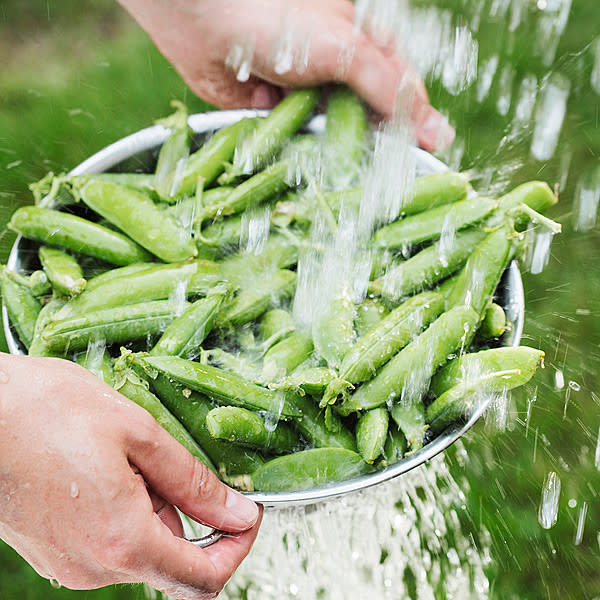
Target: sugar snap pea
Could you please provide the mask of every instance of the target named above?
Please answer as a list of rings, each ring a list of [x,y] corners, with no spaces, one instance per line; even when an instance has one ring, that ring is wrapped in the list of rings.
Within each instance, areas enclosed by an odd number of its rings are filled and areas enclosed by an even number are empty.
[[[377,230],[373,237],[373,246],[377,248],[400,248],[436,239],[440,237],[445,228],[450,228],[455,232],[482,220],[493,212],[497,205],[497,200],[481,197],[476,197],[459,201],[449,205],[440,206],[396,221]]]
[[[315,397],[322,396],[328,386],[336,377],[335,372],[326,367],[308,367],[300,366],[274,387],[290,391],[295,391],[304,394],[308,394]]]
[[[144,270],[157,267],[158,263],[148,262],[132,263],[124,267],[109,269],[87,280],[86,290],[89,294],[91,290],[112,280],[122,278]]]
[[[417,214],[439,206],[451,204],[466,199],[469,189],[468,178],[463,174],[450,171],[445,172],[430,174],[416,178],[410,191],[402,198],[401,207],[401,212],[406,215]]]
[[[295,329],[294,322],[292,316],[287,310],[280,308],[276,308],[266,312],[261,318],[259,322],[259,330],[261,338],[263,339],[267,349],[272,345],[283,339],[292,333]]]
[[[55,295],[42,307],[38,315],[35,325],[33,338],[28,350],[28,355],[33,356],[62,357],[61,353],[51,351],[43,341],[41,335],[45,328],[51,321],[53,317],[66,303],[66,297]]]
[[[371,468],[362,458],[359,454],[350,450],[339,448],[316,448],[302,451],[278,457],[269,461],[252,474],[252,479],[256,490],[270,492],[289,490],[301,490],[311,488],[336,481],[347,480],[370,472]]]
[[[167,262],[175,262],[185,260],[196,255],[198,250],[187,232],[179,226],[175,220],[163,211],[146,195],[130,188],[113,183],[91,179],[84,183],[75,183],[75,191],[87,206],[115,225],[133,240],[159,258]]]
[[[389,418],[389,414],[387,408],[377,408],[364,412],[360,417],[356,426],[356,440],[358,451],[364,461],[372,465],[383,452],[388,430]]]
[[[477,332],[478,337],[489,340],[500,337],[507,329],[507,319],[504,309],[499,305],[493,302],[486,308],[481,324]]]
[[[319,90],[315,88],[294,90],[274,108],[268,116],[260,120],[254,130],[242,140],[234,157],[233,166],[233,173],[238,174],[255,172],[264,167],[302,125],[316,106],[320,96]]]
[[[300,446],[298,434],[291,426],[283,422],[272,424],[268,423],[255,412],[240,407],[230,406],[220,406],[211,410],[206,417],[206,427],[212,438],[263,450],[269,453],[280,454],[292,452]]]
[[[190,359],[196,358],[201,352],[200,346],[213,327],[217,316],[228,290],[225,286],[221,286],[206,297],[196,301],[191,305],[179,316],[171,322],[150,352],[155,355],[175,355]]]
[[[85,351],[76,354],[74,359],[76,363],[85,368],[101,379],[107,384],[112,385],[114,378],[113,361],[104,344],[100,344],[97,348],[92,345]]]
[[[407,400],[401,400],[393,404],[390,410],[390,415],[406,439],[411,451],[416,451],[423,447],[425,433],[429,427],[425,421],[425,409],[420,397],[418,398],[410,398]]]
[[[283,418],[300,417],[302,412],[293,405],[294,397],[290,394],[270,390],[254,384],[237,375],[218,368],[183,359],[178,357],[148,356],[139,360],[151,370],[155,370],[190,388],[202,393],[220,404],[239,406],[256,410],[262,410]]]
[[[42,307],[40,303],[33,294],[30,288],[19,284],[10,277],[4,269],[0,275],[0,283],[3,303],[6,308],[10,321],[15,329],[20,340],[27,349],[30,346],[34,336],[35,324]]]
[[[198,460],[208,467],[211,471],[216,472],[216,468],[208,456],[183,426],[168,410],[155,395],[148,390],[146,383],[142,380],[131,370],[124,370],[118,372],[113,385],[116,390],[149,412],[164,429],[176,440],[182,445]]]
[[[388,427],[388,431],[385,442],[381,460],[379,466],[384,467],[390,466],[403,458],[407,449],[407,442],[404,435],[393,420],[390,420]]]
[[[147,302],[95,310],[54,321],[47,325],[41,335],[42,340],[50,350],[60,352],[85,350],[90,342],[96,342],[102,340],[107,344],[118,343],[124,343],[135,340],[151,338],[161,334],[164,330],[175,317],[173,310],[173,302],[166,300]]]
[[[304,332],[298,331],[291,334],[269,348],[264,355],[263,360],[262,372],[265,379],[269,381],[276,381],[285,376],[308,359],[313,352],[314,346],[311,338]]]
[[[423,332],[398,353],[369,381],[360,386],[351,396],[343,401],[336,409],[344,416],[354,412],[378,407],[396,400],[416,404],[416,400],[426,393],[431,377],[437,368],[446,361],[451,354],[461,349],[467,336],[476,328],[480,315],[471,308],[463,306],[456,306],[440,316]]]
[[[8,225],[9,229],[19,233],[26,238],[97,258],[118,265],[127,265],[148,260],[152,257],[145,249],[131,239],[117,232],[77,216],[68,213],[35,206],[26,206],[18,209],[13,214]]]
[[[366,298],[363,302],[358,305],[356,309],[356,314],[354,322],[354,327],[359,338],[365,334],[384,318],[388,313],[388,311],[384,305],[376,298]]]
[[[452,422],[476,409],[491,393],[504,392],[527,383],[533,376],[544,358],[544,353],[536,349],[525,347],[503,347],[464,355],[452,361],[438,374],[432,383],[432,388],[442,393],[427,407],[425,418],[434,433],[439,432]]]
[[[180,421],[210,458],[217,467],[220,476],[228,482],[231,476],[251,473],[264,463],[265,459],[259,453],[254,450],[213,439],[210,435],[205,424],[206,415],[215,407],[208,398],[198,392],[177,384],[159,373],[153,373],[153,377],[149,377],[144,370],[129,359],[128,362],[137,373],[139,368],[141,375],[148,380],[151,389],[172,414]]]
[[[78,296],[85,288],[87,283],[83,276],[82,269],[76,260],[68,254],[60,250],[46,246],[41,246],[38,251],[39,258],[45,273],[54,288],[60,293],[70,296]]]

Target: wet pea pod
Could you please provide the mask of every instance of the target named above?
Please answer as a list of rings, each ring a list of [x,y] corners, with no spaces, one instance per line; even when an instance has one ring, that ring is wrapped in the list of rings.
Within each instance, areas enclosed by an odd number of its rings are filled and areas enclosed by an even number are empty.
[[[259,332],[263,342],[263,347],[265,351],[275,344],[287,337],[295,331],[295,325],[292,316],[287,310],[280,308],[276,308],[266,312],[261,318],[259,322]]]
[[[360,338],[379,323],[389,312],[385,306],[376,298],[367,298],[356,307],[356,313],[354,322],[354,326],[356,333]]]
[[[156,122],[170,130],[169,136],[160,149],[154,174],[153,186],[162,200],[170,203],[175,202],[180,191],[189,154],[193,131],[188,124],[188,114],[187,109],[181,102],[172,101],[170,105],[176,109],[175,113]]]
[[[75,355],[74,361],[88,370],[106,383],[112,386],[114,378],[113,360],[103,343],[95,346],[92,344],[86,350]]]
[[[158,372],[154,372],[151,376],[142,368],[126,357],[125,362],[131,365],[134,371],[148,380],[151,389],[172,414],[180,421],[210,458],[217,467],[221,478],[229,482],[231,476],[250,474],[265,462],[261,454],[254,450],[213,439],[207,430],[205,422],[207,414],[216,406],[207,397],[200,393],[176,383]]]
[[[467,196],[470,188],[468,178],[463,174],[450,171],[426,175],[416,178],[409,192],[403,198],[401,204],[401,213],[405,215],[414,215],[443,205],[447,205],[464,200]]]
[[[69,316],[80,315],[103,308],[115,308],[138,303],[159,300],[165,300],[173,296],[184,297],[205,294],[221,280],[219,266],[210,261],[199,260],[181,263],[148,265],[132,272],[125,273],[120,277],[106,277],[101,281],[92,281],[88,289],[72,300],[61,311],[59,317],[64,318]],[[177,302],[173,301],[173,309]]]
[[[477,332],[477,337],[483,340],[490,340],[499,338],[506,332],[509,327],[505,311],[502,307],[494,302],[491,302],[485,310],[485,312],[479,328]]]
[[[197,249],[188,232],[181,228],[173,218],[162,210],[145,194],[118,184],[91,179],[85,182],[74,182],[74,192],[89,207],[108,221],[116,226],[138,244],[165,262],[176,262],[188,259],[197,254]]]
[[[354,324],[355,306],[347,286],[340,286],[333,289],[331,293],[320,306],[312,327],[312,337],[315,349],[321,357],[325,359],[330,368],[338,368],[341,364],[344,357],[352,346],[355,340]]]
[[[188,157],[179,192],[183,196],[190,196],[195,193],[198,181],[202,181],[205,187],[211,185],[223,171],[227,163],[232,162],[235,150],[244,138],[250,135],[259,122],[258,118],[244,118],[216,132],[195,152]]]
[[[390,416],[396,424],[406,440],[411,453],[423,447],[426,433],[429,427],[426,423],[424,406],[419,393],[419,397],[413,397],[395,402],[390,409]]]
[[[287,142],[301,127],[315,108],[320,98],[320,91],[316,88],[294,90],[288,95],[272,110],[268,116],[258,122],[256,128],[240,142],[239,146],[234,155],[233,166],[229,178],[235,177],[241,174],[249,174],[264,168],[283,147]]]
[[[8,275],[6,269],[3,269],[0,275],[0,287],[2,294],[2,301],[7,311],[10,322],[17,334],[19,339],[27,349],[30,347],[34,337],[35,325],[42,307],[41,303],[33,294],[29,287],[21,285]]]
[[[365,462],[359,454],[353,451],[341,448],[315,448],[278,457],[269,461],[251,475],[255,490],[267,492],[273,492],[289,490],[303,490],[333,482],[351,479],[370,472],[373,468]]]
[[[407,442],[404,435],[393,420],[390,420],[388,426],[388,430],[381,459],[377,466],[384,468],[397,462],[404,457],[407,449]]]
[[[198,218],[202,223],[209,219],[236,214],[262,203],[285,191],[290,186],[288,173],[290,166],[287,161],[278,161],[243,182],[234,188],[228,196],[213,203],[206,204]]]
[[[489,399],[490,394],[505,392],[525,384],[530,380],[543,362],[544,352],[528,347],[502,347],[464,355],[449,362],[432,380],[430,391],[437,396],[427,408],[425,417],[433,433],[438,433],[450,424],[463,416],[467,416]]]
[[[254,412],[243,408],[232,406],[220,406],[211,410],[206,417],[206,427],[212,438],[257,449],[274,454],[283,454],[292,452],[299,448],[301,444],[297,433],[294,428],[284,422],[270,423]]]
[[[322,396],[327,388],[337,377],[336,372],[326,367],[307,367],[301,366],[296,369],[280,382],[269,385],[275,389],[282,389],[288,391],[293,391],[303,395],[306,394],[316,397]]]
[[[62,352],[85,350],[90,343],[102,341],[108,345],[115,343],[126,343],[136,340],[150,339],[160,335],[175,318],[173,302],[167,300],[147,302],[94,310],[57,320],[59,313],[54,316],[55,320],[48,324],[40,336],[42,341],[52,352]]]
[[[193,303],[180,315],[171,322],[150,352],[154,355],[165,355],[178,356],[189,359],[195,359],[201,352],[201,345],[214,326],[219,311],[225,299],[231,293],[227,286],[222,285],[213,290],[208,296]]]
[[[62,296],[53,296],[47,303],[43,305],[39,313],[35,324],[33,338],[28,350],[29,356],[63,357],[62,353],[52,352],[42,340],[41,335],[45,328],[52,320],[53,316],[66,304],[66,297]]]
[[[92,290],[110,281],[124,278],[147,269],[152,269],[160,265],[153,262],[139,262],[123,267],[110,269],[94,276],[87,280],[86,291],[88,294]]]
[[[216,473],[216,469],[211,460],[186,429],[148,388],[147,382],[141,379],[132,371],[128,369],[118,369],[113,386],[117,391],[137,404],[151,414],[158,423],[162,427],[178,442],[183,446],[198,460],[211,470]]]
[[[477,326],[479,321],[479,314],[470,307],[456,306],[442,314],[422,333],[414,339],[383,366],[372,379],[358,387],[352,395],[337,406],[338,412],[344,416],[358,411],[367,410],[397,401],[416,403],[417,398],[421,398],[427,390],[431,376],[453,353],[462,349],[466,339]]]
[[[309,359],[313,352],[314,348],[313,342],[310,336],[303,332],[298,331],[291,334],[269,348],[263,356],[262,371],[262,375],[265,380],[271,382],[280,380],[287,375],[297,367]]]
[[[387,408],[377,408],[364,412],[360,417],[356,426],[356,442],[358,451],[365,462],[372,465],[383,452],[388,430],[389,418],[389,414]]]
[[[204,394],[217,403],[224,405],[232,405],[259,411],[264,411],[284,419],[302,416],[300,410],[294,406],[294,399],[292,395],[267,389],[252,383],[240,376],[225,370],[176,357],[150,356],[136,359],[142,367],[146,368],[149,372],[156,371],[192,389]]]
[[[203,190],[200,204],[196,195],[180,198],[173,204],[166,207],[165,212],[175,219],[181,225],[191,231],[195,220],[204,205],[216,204],[225,200],[232,192],[235,188],[228,186],[222,186],[207,190]],[[215,235],[206,237],[218,237]]]
[[[43,270],[35,270],[30,275],[26,275],[17,271],[6,269],[5,273],[18,284],[30,289],[33,295],[37,298],[49,294],[52,290],[52,286],[46,274]]]
[[[50,282],[57,292],[61,293],[68,296],[78,296],[85,288],[88,282],[84,279],[82,270],[78,262],[70,255],[60,250],[46,246],[41,246],[38,251],[39,258],[42,266]]]
[[[324,173],[329,186],[333,189],[346,189],[352,185],[356,185],[360,178],[360,172],[367,144],[367,121],[365,105],[355,92],[346,86],[338,86],[331,91],[327,102],[326,123],[323,143],[324,161]]]
[[[451,242],[440,241],[418,252],[408,259],[391,265],[387,269],[385,274],[369,284],[369,291],[388,302],[393,303],[402,298],[431,287],[460,269],[464,264],[477,246],[486,236],[485,231],[478,229],[468,229],[463,231],[459,231]]]
[[[434,292],[425,292],[408,300],[391,312],[356,342],[346,354],[338,371],[339,377],[329,385],[323,398],[322,405],[335,402],[339,394],[347,395],[346,389],[362,382],[370,380],[385,363],[394,356],[444,311],[445,300],[442,294]]]
[[[260,366],[249,356],[241,352],[229,352],[219,347],[215,347],[205,351],[201,354],[200,361],[204,364],[209,364],[233,373],[249,381],[256,383],[262,383],[262,378]]]
[[[241,289],[232,301],[221,312],[217,320],[217,327],[239,326],[254,320],[258,318],[270,308],[283,300],[292,296],[295,290],[296,282],[296,273],[286,269],[280,269],[271,273],[267,273],[262,281],[257,281],[254,286]]]
[[[386,249],[397,249],[425,242],[439,238],[445,230],[458,231],[479,222],[492,213],[498,204],[496,200],[482,197],[476,197],[459,201],[449,205],[440,206],[415,215],[409,216],[387,225],[376,231],[372,239],[372,247]]]
[[[25,238],[65,249],[77,253],[94,257],[113,264],[122,266],[150,260],[151,256],[148,251],[128,237],[117,232],[72,214],[35,206],[26,206],[18,209],[13,214],[9,223],[8,228],[20,234]]]
[[[463,269],[459,274],[447,298],[447,306],[467,305],[471,307],[482,317],[487,306],[491,299],[503,273],[511,257],[512,249],[512,232],[507,228],[503,226],[490,233],[477,245],[468,259]]]

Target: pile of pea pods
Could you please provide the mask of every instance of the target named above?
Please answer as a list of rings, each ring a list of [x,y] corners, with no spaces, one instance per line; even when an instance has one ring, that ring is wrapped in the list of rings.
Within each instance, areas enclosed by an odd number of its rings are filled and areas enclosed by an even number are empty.
[[[343,85],[328,92],[325,130],[319,137],[303,133],[302,127],[321,103],[321,89],[294,90],[265,117],[246,117],[198,141],[191,132],[183,105],[161,123],[171,132],[149,173],[108,173],[73,176],[49,176],[32,186],[36,203],[16,210],[8,227],[34,243],[38,255],[27,272],[2,269],[2,294],[13,332],[30,355],[60,357],[76,361],[145,409],[195,456],[228,483],[245,491],[301,490],[386,468],[424,446],[450,425],[467,416],[484,397],[526,384],[543,362],[543,351],[531,347],[504,347],[499,340],[509,325],[495,294],[506,265],[523,254],[531,225],[560,229],[542,213],[558,200],[546,183],[527,182],[498,198],[478,197],[463,174],[448,172],[420,176],[402,200],[399,217],[376,228],[367,246],[374,260],[367,295],[360,303],[341,291],[307,332],[292,317],[299,251],[308,243],[311,223],[318,213],[335,228],[342,206],[360,206],[361,178],[370,157],[373,132],[360,99]],[[269,210],[270,232],[260,252],[246,252],[240,241],[245,210]],[[319,178],[304,171],[303,157],[324,156]],[[452,244],[441,247],[440,239],[449,222],[455,231]]]

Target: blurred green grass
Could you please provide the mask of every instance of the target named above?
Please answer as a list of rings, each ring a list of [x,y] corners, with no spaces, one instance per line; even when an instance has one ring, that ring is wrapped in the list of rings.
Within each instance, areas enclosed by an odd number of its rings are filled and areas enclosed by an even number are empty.
[[[476,35],[479,46],[480,62],[495,54],[515,68],[515,82],[532,73],[540,80],[551,71],[563,72],[572,83],[568,112],[557,155],[542,165],[529,155],[530,131],[502,146],[499,141],[509,133],[514,108],[506,115],[499,114],[495,103],[498,90],[492,90],[484,102],[476,102],[474,86],[457,95],[449,95],[437,80],[427,82],[433,100],[451,119],[464,145],[460,168],[469,169],[476,183],[502,189],[535,177],[554,183],[562,180],[564,156],[571,155],[569,173],[552,216],[564,223],[566,229],[553,243],[549,265],[541,275],[524,274],[527,310],[524,341],[547,351],[546,368],[523,393],[515,395],[510,429],[500,433],[482,423],[464,441],[466,456],[455,450],[448,453],[455,476],[468,492],[467,523],[475,538],[488,530],[493,560],[489,570],[494,599],[595,598],[600,590],[600,552],[597,535],[600,530],[599,479],[594,456],[599,425],[600,317],[600,237],[596,229],[583,234],[572,231],[570,212],[579,177],[597,167],[600,153],[599,98],[588,83],[595,60],[590,45],[600,30],[600,16],[594,2],[574,0],[566,29],[551,67],[532,54],[533,23],[538,16],[533,1],[517,30],[509,33],[501,17],[483,19]],[[140,29],[110,0],[93,0],[82,5],[72,0],[39,2],[11,0],[0,4],[0,55],[8,57],[0,72],[0,221],[3,225],[17,206],[32,201],[27,186],[50,170],[64,171],[111,142],[170,112],[170,99],[184,100],[194,112],[205,110],[207,105],[194,97]],[[54,590],[5,545],[0,545],[0,599],[25,600],[64,598],[114,599],[143,597],[140,588],[120,587],[93,592]],[[547,472],[556,470],[562,481],[559,520],[551,530],[543,530],[536,519],[542,487]],[[477,10],[477,3],[490,12],[491,0],[422,1],[459,14]],[[574,544],[579,511],[585,502],[589,506],[582,543]],[[6,231],[0,240],[0,254],[4,260],[13,238]],[[564,372],[565,388],[555,389],[555,371]]]

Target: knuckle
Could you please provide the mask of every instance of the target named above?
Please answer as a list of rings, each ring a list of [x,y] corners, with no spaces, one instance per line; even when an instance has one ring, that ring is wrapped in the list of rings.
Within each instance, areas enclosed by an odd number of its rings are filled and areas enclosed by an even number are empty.
[[[137,546],[132,540],[132,537],[120,535],[108,535],[103,543],[97,547],[95,557],[99,565],[106,571],[114,573],[132,573],[137,569],[139,561]]]

